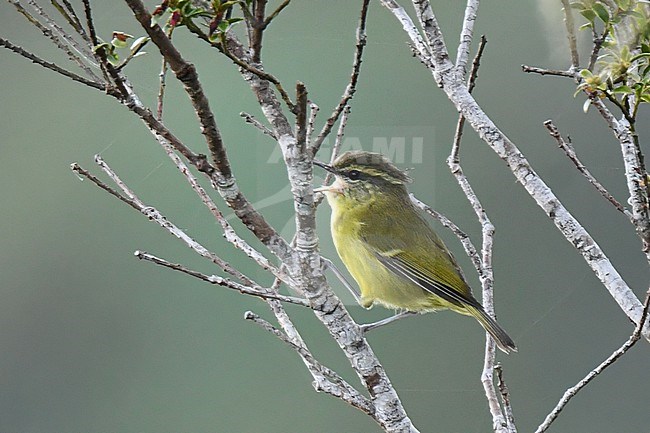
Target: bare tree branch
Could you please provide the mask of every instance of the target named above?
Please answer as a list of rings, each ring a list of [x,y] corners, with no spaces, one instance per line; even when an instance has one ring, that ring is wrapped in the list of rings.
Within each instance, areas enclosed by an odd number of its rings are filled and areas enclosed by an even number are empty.
[[[498,385],[501,396],[501,399],[503,403],[503,410],[506,416],[507,421],[509,425],[514,426],[515,422],[511,404],[509,391],[507,386],[503,377],[503,371],[502,367],[498,363],[494,368],[497,374]]]
[[[570,4],[569,0],[561,0],[565,17],[565,23],[571,58],[571,70],[577,70],[579,66],[579,56],[577,47],[577,43],[575,31],[575,27],[573,15],[573,11]]]
[[[447,160],[448,166],[471,205],[481,226],[482,232],[482,241],[480,267],[477,268],[482,286],[482,305],[486,312],[493,317],[495,316],[493,297],[493,270],[492,263],[493,243],[495,228],[489,219],[485,210],[464,173],[460,163],[460,147],[465,117],[461,114],[458,119],[456,131],[450,155]],[[493,339],[486,332],[486,342],[483,369],[481,376],[481,381],[485,392],[493,422],[493,428],[495,432],[516,433],[515,423],[510,423],[500,405],[494,380],[494,375],[496,352],[496,347]],[[467,89],[471,93],[475,86],[481,57],[487,40],[483,37],[473,61],[468,80]],[[466,13],[466,19],[474,20],[475,16],[470,13]],[[471,29],[471,25],[464,25]]]
[[[216,275],[207,275],[197,271],[192,270],[180,264],[173,263],[148,253],[138,250],[133,253],[139,259],[147,261],[187,274],[212,284],[235,290],[243,294],[258,297],[264,299],[270,299],[293,304],[302,306],[309,307],[309,302],[305,299],[282,295],[272,289],[264,288],[258,285],[248,286],[233,281]]]
[[[159,135],[157,139],[162,146],[168,156],[176,166],[193,190],[209,210],[217,222],[221,225],[225,239],[252,259],[263,269],[267,271],[297,291],[300,290],[296,283],[290,277],[270,263],[268,259],[239,236],[223,215],[214,202],[179,156],[175,153],[173,148],[169,142]]]
[[[99,65],[95,62],[93,54],[88,48],[83,46],[59,25],[56,21],[52,19],[38,3],[34,0],[28,0],[28,2],[49,28],[69,47],[76,51],[82,59],[82,65],[80,65],[94,80],[100,80],[91,68],[86,67],[85,62],[97,68]]]
[[[621,205],[590,172],[579,159],[571,143],[565,140],[551,120],[546,120],[544,124],[550,134],[556,141],[558,145],[565,153],[569,159],[573,162],[576,167],[585,177],[598,191],[606,199],[618,210],[630,218],[633,216]]]
[[[650,290],[647,291],[643,307],[643,310],[640,321],[635,327],[634,331],[625,343],[611,354],[608,358],[591,371],[581,380],[575,385],[566,391],[554,409],[549,413],[542,424],[538,427],[535,433],[541,433],[547,430],[560,413],[572,398],[598,375],[611,365],[627,352],[641,337],[642,331],[648,317],[648,312],[650,305]]]
[[[63,6],[56,0],[51,0],[51,2],[54,6],[74,30],[87,42],[90,47],[92,44],[76,12],[68,0],[62,0]]]
[[[182,82],[202,125],[202,132],[206,138],[218,176],[213,179],[221,194],[240,219],[272,252],[281,258],[285,258],[291,255],[291,248],[264,219],[243,196],[237,187],[231,171],[229,162],[223,142],[207,99],[198,80],[198,75],[194,66],[184,59],[158,25],[151,27],[151,17],[140,0],[125,0],[142,26],[159,49],[178,79]],[[168,131],[145,110],[140,109],[138,113],[153,130],[162,131],[161,135],[172,142],[176,149],[180,141],[173,140]],[[191,161],[196,161],[196,156],[184,150],[183,154]]]
[[[466,68],[469,57],[471,43],[473,38],[473,34],[474,24],[476,20],[479,4],[479,0],[467,0],[463,22],[463,27],[460,36],[460,42],[457,51],[457,55],[455,64],[457,71],[462,77],[466,76],[467,72]]]
[[[106,91],[112,96],[117,97],[118,95],[114,90],[106,87],[105,83],[90,80],[65,69],[53,63],[47,61],[33,54],[3,38],[0,38],[0,46],[4,47],[9,50],[31,61],[32,62],[61,75],[92,88],[102,91]]]
[[[350,80],[338,104],[326,122],[318,136],[313,142],[311,150],[312,156],[316,155],[326,137],[328,136],[339,117],[354,95],[355,94],[361,66],[363,54],[367,39],[366,34],[366,23],[368,10],[369,0],[363,0],[356,36],[356,47]]]
[[[271,22],[274,19],[282,12],[282,10],[288,6],[291,0],[284,0],[275,10],[264,19],[264,27],[266,28]]]
[[[86,63],[86,61],[92,62],[90,59],[83,59],[73,52],[68,44],[69,39],[61,40],[62,35],[58,35],[52,30],[44,25],[24,8],[19,0],[8,0],[17,10],[21,14],[60,50],[76,65],[80,68],[94,81],[99,81],[99,78]]]
[[[263,133],[269,136],[275,140],[278,140],[274,132],[260,122],[253,116],[250,114],[245,112],[241,112],[240,115],[244,120],[245,122],[254,126],[258,129]]]
[[[97,178],[91,175],[77,164],[72,164],[71,169],[78,174],[88,179],[96,185],[118,198],[143,214],[150,220],[155,222],[163,228],[182,241],[190,248],[201,256],[208,259],[226,272],[234,276],[247,285],[255,285],[255,282],[234,268],[228,263],[196,241],[189,236],[182,230],[168,220],[156,209],[143,203],[135,194],[103,160],[97,155],[95,159],[100,168],[109,176],[122,192],[122,195],[108,186]]]
[[[268,322],[251,311],[247,311],[244,317],[260,326],[287,344],[297,352],[307,366],[314,379],[313,387],[318,391],[321,391],[334,396],[344,401],[370,415],[373,416],[375,411],[373,403],[361,394],[348,383],[336,372],[322,365],[312,354],[306,346],[294,343],[287,335],[276,328]]]
[[[638,140],[629,119],[625,118],[618,120],[614,116],[594,92],[586,91],[591,103],[595,106],[614,134],[621,147],[629,196],[628,202],[632,211],[632,222],[643,244],[643,249],[650,264],[650,201],[646,170],[643,160],[643,155],[639,146]],[[644,336],[650,332],[650,326],[644,332]]]
[[[576,73],[572,71],[568,71],[542,68],[529,66],[527,65],[522,65],[521,67],[523,72],[532,73],[536,73],[542,75],[548,75],[564,77],[575,78],[576,77]]]

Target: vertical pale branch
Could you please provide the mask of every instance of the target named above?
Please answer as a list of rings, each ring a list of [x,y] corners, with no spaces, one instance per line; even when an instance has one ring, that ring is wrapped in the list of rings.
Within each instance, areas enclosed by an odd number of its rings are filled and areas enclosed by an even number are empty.
[[[460,147],[464,121],[464,116],[460,115],[457,124],[456,133],[450,155],[447,160],[448,166],[471,205],[481,226],[482,232],[482,241],[479,274],[482,287],[482,304],[486,312],[494,318],[495,314],[493,296],[493,268],[492,263],[493,243],[495,228],[488,217],[486,212],[464,173],[460,164]],[[493,428],[494,432],[513,433],[517,432],[514,423],[509,423],[509,418],[505,416],[498,399],[494,378],[496,347],[494,341],[487,332],[483,370],[481,376],[481,381],[485,392],[493,422]],[[483,36],[477,52],[473,61],[467,84],[468,92],[472,91],[475,86],[480,60],[487,41]],[[469,19],[475,20],[475,15]]]
[[[632,221],[643,243],[643,250],[650,262],[650,213],[648,193],[648,181],[642,154],[631,126],[628,120],[624,118],[617,120],[598,97],[589,95],[591,100],[608,124],[620,144],[629,195],[628,203],[630,204],[632,213]]]
[[[571,58],[571,70],[576,71],[579,67],[579,56],[577,47],[577,43],[575,29],[575,25],[573,15],[573,11],[570,4],[570,0],[561,0],[565,17],[564,19],[566,28]]]
[[[463,22],[463,27],[461,32],[455,65],[460,76],[465,78],[467,71],[467,64],[469,57],[470,48],[473,37],[473,32],[474,26],[477,16],[479,4],[479,0],[468,0],[466,6]]]

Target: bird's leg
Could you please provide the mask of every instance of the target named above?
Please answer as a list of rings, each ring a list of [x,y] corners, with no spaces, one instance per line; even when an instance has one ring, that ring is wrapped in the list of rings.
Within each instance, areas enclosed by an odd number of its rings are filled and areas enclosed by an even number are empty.
[[[326,267],[330,269],[335,275],[339,279],[352,295],[357,303],[360,303],[361,298],[360,297],[360,292],[356,289],[347,281],[345,277],[336,267],[331,260],[321,256],[321,258],[326,265]]]
[[[365,333],[373,329],[375,329],[393,322],[405,317],[418,314],[417,312],[409,311],[403,311],[395,315],[379,321],[367,324],[360,325],[361,330]]]

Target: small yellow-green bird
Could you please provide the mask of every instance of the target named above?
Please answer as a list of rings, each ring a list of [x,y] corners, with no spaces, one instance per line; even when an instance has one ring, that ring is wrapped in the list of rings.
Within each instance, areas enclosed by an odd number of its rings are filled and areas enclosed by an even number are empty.
[[[421,313],[445,309],[474,317],[493,338],[500,349],[507,353],[517,350],[514,342],[497,322],[485,312],[482,306],[472,295],[471,290],[454,258],[442,241],[423,218],[411,201],[406,188],[411,179],[381,154],[362,151],[352,151],[342,154],[331,166],[315,160],[314,164],[334,174],[336,180],[330,185],[316,190],[324,193],[332,209],[331,230],[334,243],[339,256],[360,287],[361,295],[357,301],[367,309],[377,302],[388,308]]]

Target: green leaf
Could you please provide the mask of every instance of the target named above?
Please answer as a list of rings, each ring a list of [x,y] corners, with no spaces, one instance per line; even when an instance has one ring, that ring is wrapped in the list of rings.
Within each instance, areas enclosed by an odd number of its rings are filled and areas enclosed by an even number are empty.
[[[219,8],[220,10],[224,10],[239,3],[238,1],[225,1],[227,2],[222,3]]]
[[[587,99],[583,105],[583,111],[585,114],[587,113],[589,108],[591,104],[591,100]]]
[[[582,78],[587,79],[593,77],[593,73],[587,69],[582,69],[579,73]]]
[[[597,15],[593,10],[590,9],[580,10],[581,15],[591,23],[593,23]]]
[[[644,58],[650,58],[650,53],[642,53],[635,56],[630,59],[630,62],[634,62],[635,61]]]
[[[610,20],[610,16],[608,11],[606,7],[601,3],[596,3],[592,6],[592,10],[596,13],[603,23],[607,24]]]
[[[647,65],[643,70],[641,73],[642,77],[646,77],[650,71],[650,65]]]
[[[93,47],[93,52],[96,53],[103,49],[107,52],[111,50],[112,48],[112,47],[109,43],[103,42]]]
[[[631,94],[633,93],[633,91],[629,86],[625,85],[621,85],[611,90],[612,93]]]

